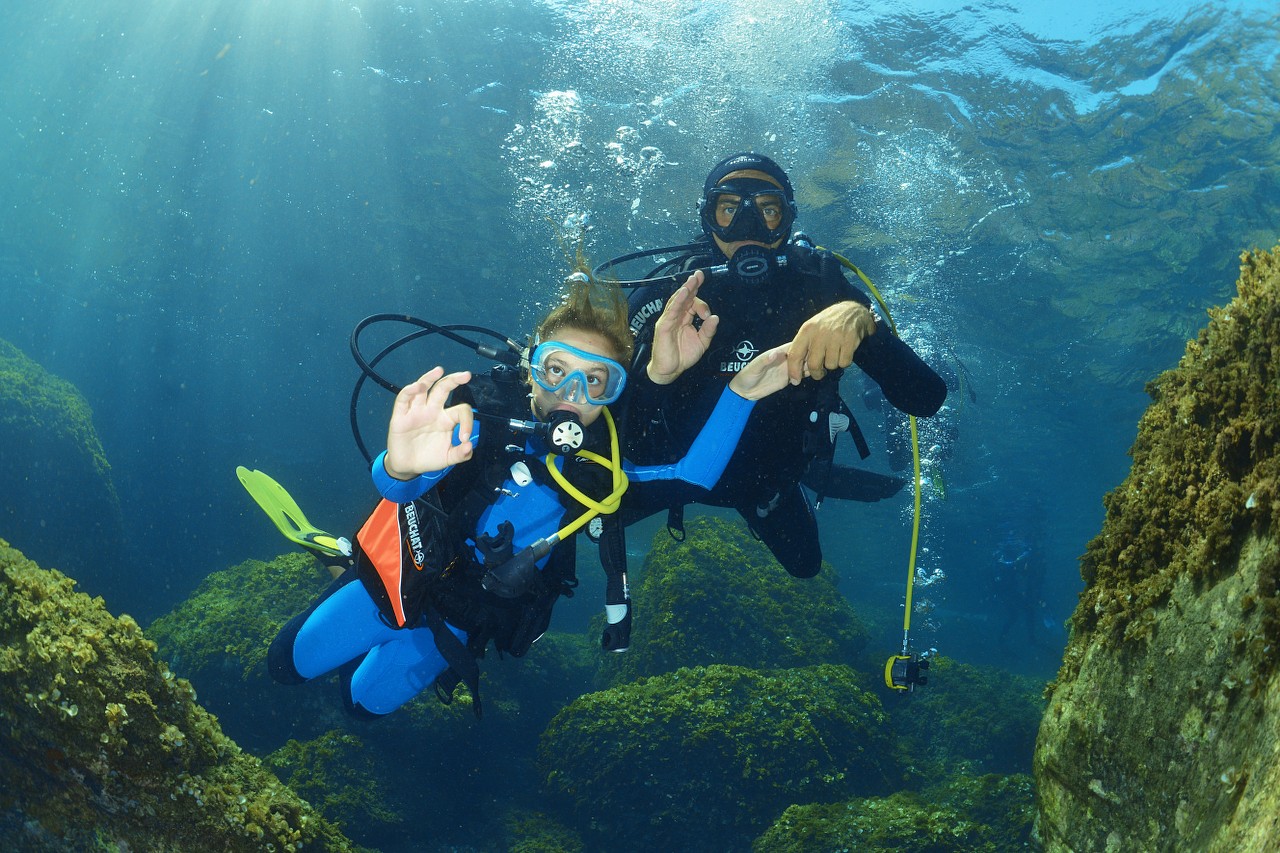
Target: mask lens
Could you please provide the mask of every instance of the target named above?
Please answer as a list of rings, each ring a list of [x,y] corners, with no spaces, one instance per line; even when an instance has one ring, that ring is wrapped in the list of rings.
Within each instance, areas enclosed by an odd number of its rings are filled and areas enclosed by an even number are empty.
[[[537,345],[530,359],[531,374],[540,387],[551,392],[563,401],[578,404],[605,405],[616,401],[625,386],[626,371],[618,362],[596,354],[586,352],[559,342],[550,341]]]
[[[714,205],[715,213],[715,224],[721,228],[729,228],[741,206],[741,196],[721,193],[716,196]]]
[[[755,179],[738,179],[722,184],[709,193],[703,202],[702,213],[704,229],[727,242],[752,241],[769,244],[785,237],[789,232],[794,216],[793,207],[772,183]]]
[[[780,195],[772,193],[759,194],[754,197],[754,204],[757,214],[769,231],[776,230],[782,223],[784,215],[784,202]]]

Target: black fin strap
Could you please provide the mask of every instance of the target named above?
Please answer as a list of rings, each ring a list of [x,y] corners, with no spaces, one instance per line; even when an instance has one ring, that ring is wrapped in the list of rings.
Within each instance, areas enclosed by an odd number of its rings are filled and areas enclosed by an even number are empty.
[[[846,410],[845,413],[849,418],[849,422],[848,431],[858,451],[860,458],[865,460],[870,456],[870,450],[868,444],[862,431],[858,423],[851,413]]]
[[[667,530],[672,539],[678,542],[685,542],[686,535],[684,524],[684,504],[678,504],[669,508],[667,523]]]

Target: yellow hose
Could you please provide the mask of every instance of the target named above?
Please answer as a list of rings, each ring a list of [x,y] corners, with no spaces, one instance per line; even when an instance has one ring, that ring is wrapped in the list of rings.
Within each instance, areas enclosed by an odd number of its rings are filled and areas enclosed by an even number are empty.
[[[906,587],[902,655],[906,657],[909,644],[909,635],[915,571],[921,516],[921,500],[922,482],[916,418],[909,414],[908,419],[910,430],[915,488],[912,531]],[[832,256],[853,273],[868,287],[885,317],[892,331],[897,334],[896,325],[882,296],[869,277],[847,258],[836,252],[831,252]],[[822,247],[817,247],[819,251],[827,251]]]

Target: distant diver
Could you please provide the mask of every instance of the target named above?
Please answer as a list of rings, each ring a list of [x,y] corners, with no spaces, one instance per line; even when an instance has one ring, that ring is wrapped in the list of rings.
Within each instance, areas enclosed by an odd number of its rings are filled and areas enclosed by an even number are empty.
[[[1013,638],[1014,642],[1045,648],[1050,644],[1045,631],[1051,629],[1055,623],[1048,615],[1048,607],[1044,597],[1046,567],[1042,559],[1035,555],[1031,546],[1025,539],[1006,529],[993,554],[995,564],[994,569],[992,594],[1002,615],[997,639],[1002,645],[1010,643],[1010,635],[1021,625],[1025,636]]]

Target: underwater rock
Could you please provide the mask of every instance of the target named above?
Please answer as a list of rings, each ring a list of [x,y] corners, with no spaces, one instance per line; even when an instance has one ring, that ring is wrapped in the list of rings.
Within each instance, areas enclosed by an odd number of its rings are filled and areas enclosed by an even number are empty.
[[[909,694],[897,694],[884,701],[911,775],[927,785],[938,784],[955,773],[1006,774],[1030,774],[1036,738],[1045,703],[1042,698],[1044,682],[991,667],[974,666],[936,655],[931,662],[928,685]]]
[[[112,617],[101,601],[74,591],[74,582],[57,571],[44,571],[0,539],[0,841],[4,849],[47,851],[116,850],[178,851],[352,850],[344,836],[222,733],[216,719],[196,703],[191,686],[154,658],[155,646],[129,616]]]
[[[1031,778],[1025,775],[1003,776],[958,776],[946,786],[921,795],[903,791],[884,797],[789,807],[752,845],[755,853],[809,853],[813,851],[856,851],[889,850],[911,853],[1008,853],[1027,850],[1034,811],[1034,792]]]
[[[367,835],[383,829],[382,824],[394,826],[403,822],[403,816],[392,810],[386,784],[379,776],[375,758],[360,737],[334,729],[307,742],[292,740],[262,760],[264,765],[326,817],[339,825]]]
[[[583,853],[585,846],[578,835],[541,812],[519,809],[515,809],[506,815],[503,826],[504,834],[501,848],[509,853]]]
[[[156,642],[160,657],[197,688],[207,707],[219,717],[226,732],[243,747],[261,756],[293,739],[305,740],[340,726],[345,716],[338,696],[321,683],[289,688],[270,680],[265,660],[269,645],[286,621],[307,608],[332,581],[328,570],[306,552],[281,555],[269,562],[251,560],[208,575],[187,599],[146,628],[147,636]]]
[[[111,470],[92,422],[90,407],[73,385],[47,372],[10,343],[0,340],[0,448],[0,497],[0,530],[23,550],[46,564],[56,564],[99,592],[100,569],[115,566],[123,549],[123,523],[119,500],[111,478]]]
[[[1209,325],[1189,345],[1177,368],[1162,375],[1147,387],[1154,400],[1139,424],[1130,475],[1106,500],[1105,525],[1081,559],[1085,590],[1072,620],[1072,634],[1038,739],[1034,765],[1039,797],[1038,832],[1049,851],[1155,850],[1260,851],[1280,847],[1280,685],[1275,676],[1280,637],[1280,453],[1280,247],[1243,254],[1237,296],[1228,306],[1211,310]]]
[[[688,666],[720,664],[761,668],[783,668],[824,663],[846,664],[855,661],[868,642],[868,631],[837,586],[838,576],[829,564],[813,579],[798,579],[788,575],[763,545],[751,538],[742,525],[706,516],[689,520],[684,541],[673,540],[664,529],[655,535],[637,588],[633,590],[636,613],[630,648],[626,654],[607,656],[602,663],[605,680],[611,685]]]
[[[895,762],[892,733],[878,699],[861,688],[853,669],[831,665],[764,671],[719,665],[684,669],[580,697],[552,720],[538,748],[548,791],[567,806],[556,813],[583,815],[582,833],[595,833],[600,850],[742,850],[788,805],[888,793],[902,774]]]

